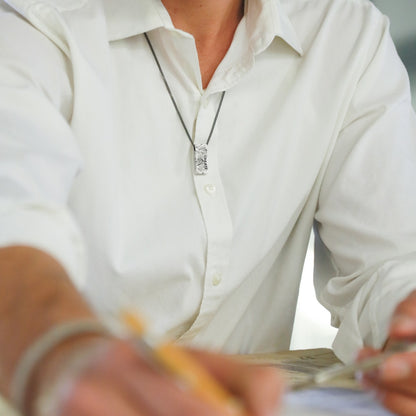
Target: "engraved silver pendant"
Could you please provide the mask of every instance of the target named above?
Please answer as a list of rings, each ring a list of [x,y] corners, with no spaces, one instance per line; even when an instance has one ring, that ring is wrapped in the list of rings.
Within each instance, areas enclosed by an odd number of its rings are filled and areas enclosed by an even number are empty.
[[[208,164],[207,160],[208,148],[207,144],[196,144],[195,146],[194,157],[194,166],[195,174],[198,175],[206,175],[208,171]]]

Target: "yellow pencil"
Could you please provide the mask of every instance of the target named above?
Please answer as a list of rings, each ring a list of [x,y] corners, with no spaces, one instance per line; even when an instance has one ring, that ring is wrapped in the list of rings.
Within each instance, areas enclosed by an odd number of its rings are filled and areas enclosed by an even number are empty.
[[[165,342],[151,348],[152,354],[158,364],[178,378],[188,388],[197,396],[206,402],[214,406],[219,407],[227,411],[230,415],[237,416],[243,416],[245,413],[240,402],[220,385],[190,354],[180,347],[170,342]],[[136,314],[129,312],[122,312],[122,319],[123,322],[129,330],[143,342],[147,344],[144,339],[145,327],[142,321]]]

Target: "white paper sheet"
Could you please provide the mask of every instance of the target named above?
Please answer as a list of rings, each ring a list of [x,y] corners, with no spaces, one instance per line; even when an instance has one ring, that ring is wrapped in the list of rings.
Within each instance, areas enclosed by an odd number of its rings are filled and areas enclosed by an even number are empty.
[[[278,416],[393,416],[393,414],[384,409],[374,398],[371,393],[362,391],[338,388],[323,388],[319,389],[311,389],[292,392],[288,393],[285,398],[283,410]]]

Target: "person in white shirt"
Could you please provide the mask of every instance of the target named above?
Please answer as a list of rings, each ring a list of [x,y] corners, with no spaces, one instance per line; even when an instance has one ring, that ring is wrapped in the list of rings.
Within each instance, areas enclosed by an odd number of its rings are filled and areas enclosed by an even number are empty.
[[[333,350],[343,361],[352,361],[362,347],[361,356],[377,353],[389,339],[412,339],[416,333],[416,191],[416,118],[411,107],[408,78],[390,37],[387,19],[367,0],[125,0],[10,0],[0,3],[0,255],[0,340],[0,390],[31,414],[52,383],[62,415],[117,415],[216,414],[213,410],[151,371],[129,345],[91,328],[85,319],[105,322],[118,332],[117,315],[125,309],[146,317],[155,336],[168,336],[179,344],[231,353],[269,352],[289,348],[300,276],[311,229],[315,228],[315,283],[318,299],[332,314],[332,325],[339,327]],[[238,365],[224,357],[194,352],[226,385],[242,397],[253,415],[266,415],[277,402],[283,384],[274,371]],[[385,407],[406,416],[416,412],[416,357],[396,356],[366,383],[377,389]],[[72,374],[78,356],[112,357],[82,364],[83,372]],[[68,391],[57,382],[69,368],[73,382]],[[79,322],[75,329],[64,325]]]

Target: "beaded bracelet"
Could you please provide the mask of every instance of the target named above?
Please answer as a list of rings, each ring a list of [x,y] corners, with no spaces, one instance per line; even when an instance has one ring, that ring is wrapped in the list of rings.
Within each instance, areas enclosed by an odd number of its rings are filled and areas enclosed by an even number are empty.
[[[11,386],[11,398],[13,403],[18,410],[24,413],[27,386],[35,368],[40,361],[54,348],[65,341],[75,336],[86,334],[94,334],[109,335],[108,329],[98,321],[93,319],[80,319],[82,320],[72,321],[57,325],[53,327],[37,339],[23,354],[18,364],[12,379]]]

